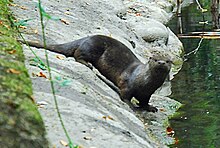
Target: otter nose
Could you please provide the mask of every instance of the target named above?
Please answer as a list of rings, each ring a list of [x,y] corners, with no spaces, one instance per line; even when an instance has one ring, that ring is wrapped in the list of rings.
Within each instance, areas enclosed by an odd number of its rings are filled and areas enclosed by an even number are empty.
[[[158,60],[158,64],[163,65],[165,64],[165,61],[160,60],[159,62]]]

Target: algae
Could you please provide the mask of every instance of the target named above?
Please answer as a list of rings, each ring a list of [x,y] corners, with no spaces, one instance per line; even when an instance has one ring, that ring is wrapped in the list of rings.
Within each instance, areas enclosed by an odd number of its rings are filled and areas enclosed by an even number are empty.
[[[48,142],[45,136],[45,129],[44,124],[35,104],[32,98],[32,85],[26,68],[24,64],[24,57],[21,46],[16,40],[16,36],[18,33],[15,28],[11,22],[12,15],[8,7],[9,2],[6,0],[2,0],[0,3],[1,10],[0,8],[0,146],[1,148],[8,147],[6,148],[15,147],[48,147]]]

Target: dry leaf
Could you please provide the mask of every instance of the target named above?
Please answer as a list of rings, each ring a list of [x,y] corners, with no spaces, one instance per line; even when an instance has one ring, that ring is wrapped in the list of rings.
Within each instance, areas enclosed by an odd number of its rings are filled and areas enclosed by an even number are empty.
[[[163,108],[158,109],[162,112],[165,112],[165,109]]]
[[[82,138],[86,139],[84,140],[92,140],[92,137],[86,136]]]
[[[172,137],[173,135],[174,137],[175,132],[174,131],[171,127],[167,127],[166,131],[167,135]]]
[[[20,6],[18,7],[24,10],[28,10],[28,8],[24,6]]]
[[[56,59],[57,58],[61,60],[65,59],[64,58],[64,56],[58,55],[56,55]]]
[[[9,29],[11,27],[9,25],[5,25],[3,26]]]
[[[3,25],[3,21],[0,20],[0,25]]]
[[[136,13],[136,16],[141,16],[141,13]]]
[[[68,11],[64,12],[66,15],[70,15],[70,13],[71,12]]]
[[[32,94],[30,97],[32,102],[35,103],[36,103],[35,100],[34,96]]]
[[[179,142],[178,138],[174,138],[175,142],[176,143],[173,143],[177,145]]]
[[[34,29],[34,33],[37,34],[38,34],[38,30],[36,29]]]
[[[108,119],[113,120],[114,120],[111,116],[107,116]]]
[[[21,73],[21,72],[15,69],[11,68],[10,68],[9,69],[8,68],[6,72],[8,73],[19,74]]]
[[[38,106],[42,106],[47,105],[49,104],[45,101],[37,101],[36,105],[37,104]]]
[[[113,120],[115,120],[110,116],[103,116],[102,118],[106,120],[108,119]]]
[[[127,10],[127,13],[132,13],[132,11],[131,10]]]
[[[42,77],[47,78],[46,75],[41,72],[39,72],[39,73],[35,75],[38,77]]]
[[[71,24],[70,23],[64,19],[60,19],[60,21],[67,25]]]
[[[12,50],[7,52],[10,54],[13,54],[17,51],[15,50]]]
[[[16,7],[17,5],[18,4],[10,3],[9,2],[9,6],[11,6]]]
[[[27,27],[25,26],[19,26],[19,28],[23,29],[27,29]]]
[[[16,7],[18,7],[24,10],[28,10],[28,8],[24,6],[21,6],[17,4],[9,3],[9,6]]]
[[[60,140],[60,142],[62,145],[67,147],[68,145],[68,143],[63,140]]]

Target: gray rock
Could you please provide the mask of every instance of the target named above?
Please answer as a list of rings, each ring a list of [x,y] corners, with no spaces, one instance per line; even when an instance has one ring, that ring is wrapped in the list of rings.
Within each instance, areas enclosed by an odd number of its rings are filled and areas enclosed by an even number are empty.
[[[75,144],[82,145],[86,147],[95,147],[99,148],[106,147],[110,148],[117,147],[136,148],[167,147],[163,144],[169,143],[173,140],[166,135],[164,121],[167,121],[169,115],[173,114],[180,104],[169,98],[161,96],[166,94],[166,91],[160,91],[152,97],[151,103],[161,109],[157,114],[146,113],[143,120],[136,115],[125,103],[121,101],[118,95],[96,76],[95,72],[80,63],[75,62],[74,58],[65,58],[62,60],[56,58],[57,53],[48,52],[53,79],[55,82],[55,89],[61,115],[64,121],[65,126]],[[62,43],[72,41],[79,38],[95,34],[100,34],[112,36],[127,45],[141,61],[147,62],[146,56],[150,55],[153,50],[163,51],[172,56],[176,55],[176,51],[181,48],[172,45],[180,42],[174,38],[170,38],[170,34],[163,24],[167,22],[170,16],[167,12],[160,8],[158,4],[153,0],[143,2],[145,3],[117,0],[108,1],[106,0],[93,0],[67,1],[52,0],[48,1],[43,1],[42,5],[49,14],[60,18],[64,21],[46,21],[46,34],[48,42]],[[67,140],[59,121],[55,108],[50,86],[48,79],[34,76],[42,70],[35,66],[30,65],[30,61],[34,56],[27,46],[24,46],[24,52],[26,56],[26,64],[32,79],[34,91],[34,96],[37,101],[44,101],[48,103],[39,109],[44,120],[50,142],[57,147],[61,147],[60,140]],[[22,20],[32,18],[24,35],[27,40],[41,40],[41,30],[38,11],[34,2],[26,0],[22,1],[14,0],[14,2],[26,7],[27,10],[11,8],[16,17]],[[44,50],[33,48],[34,52],[45,62],[45,55]],[[141,17],[137,16],[136,12],[129,12],[134,5],[135,10],[141,10]],[[156,123],[146,127],[143,123],[149,123]],[[174,106],[172,111],[169,110],[170,106]],[[170,90],[169,84],[167,88],[162,90]],[[158,138],[152,138],[152,133]],[[139,22],[136,24],[136,17]],[[146,42],[151,40],[156,42]],[[48,72],[43,71],[48,76]],[[143,27],[141,25],[142,21]]]
[[[133,23],[131,25],[133,30],[139,35],[147,42],[157,42],[159,46],[160,45],[166,45],[169,37],[169,33],[166,27],[161,23],[153,19],[148,19],[140,17],[137,17],[132,19],[136,19],[129,22]]]

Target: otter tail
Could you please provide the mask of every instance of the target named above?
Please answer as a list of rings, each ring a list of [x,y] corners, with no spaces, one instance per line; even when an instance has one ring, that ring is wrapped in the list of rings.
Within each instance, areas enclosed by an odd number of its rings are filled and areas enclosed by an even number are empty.
[[[44,48],[44,45],[39,43],[38,41],[34,42],[36,41],[26,41],[18,39],[17,40],[17,41],[30,46],[38,48]]]
[[[65,55],[67,57],[73,57],[75,51],[80,45],[83,39],[80,39],[75,41],[62,44],[56,44],[50,45],[46,45],[46,47],[44,47],[43,43],[36,42],[32,41],[27,41],[19,40],[20,39],[16,40],[22,43],[33,47],[40,48],[44,48],[44,49],[52,51],[58,53]]]

